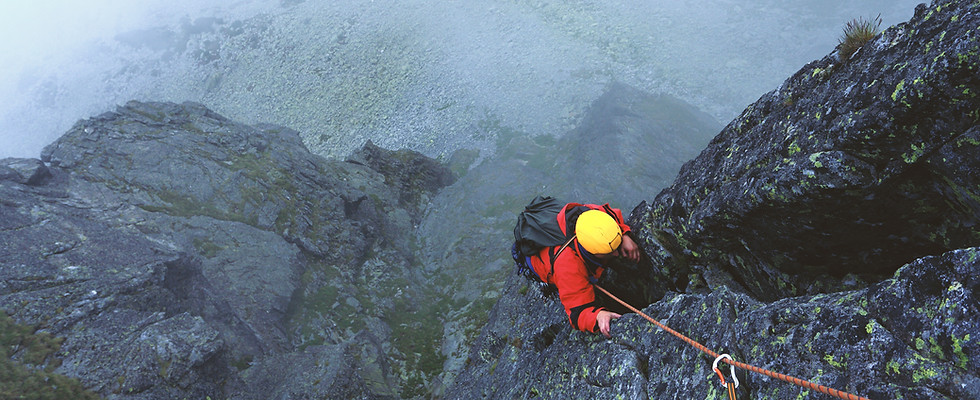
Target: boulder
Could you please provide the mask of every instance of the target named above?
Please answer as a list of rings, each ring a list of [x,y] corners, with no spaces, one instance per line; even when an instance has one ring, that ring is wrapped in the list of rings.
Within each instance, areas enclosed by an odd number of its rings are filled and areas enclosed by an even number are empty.
[[[42,180],[51,176],[50,172],[44,164],[39,160],[35,159],[13,158],[0,159],[0,179],[4,180],[8,180],[27,185],[38,185]]]

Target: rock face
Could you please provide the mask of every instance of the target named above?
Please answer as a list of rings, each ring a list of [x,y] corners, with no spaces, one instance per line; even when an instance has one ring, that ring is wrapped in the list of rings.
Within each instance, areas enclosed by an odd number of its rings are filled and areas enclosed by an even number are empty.
[[[736,360],[870,398],[941,399],[975,399],[980,382],[975,369],[980,361],[980,350],[976,338],[980,308],[976,301],[979,248],[969,248],[917,260],[901,269],[894,277],[865,289],[784,299],[770,303],[759,302],[747,295],[722,288],[709,294],[670,294],[642,311],[675,329],[717,351],[731,354]],[[711,369],[711,358],[632,313],[614,322],[613,339],[570,330],[557,301],[542,299],[533,289],[523,296],[517,288],[503,296],[447,398],[658,398],[728,398]],[[738,370],[740,398],[793,399],[816,393],[765,376]]]
[[[371,166],[323,159],[308,152],[295,131],[271,125],[248,126],[230,121],[197,104],[134,103],[79,123],[42,153],[42,160],[8,159],[0,161],[0,302],[13,319],[65,338],[59,354],[64,360],[56,370],[108,398],[288,398],[297,394],[336,397],[394,397],[417,369],[417,353],[404,354],[391,336],[410,328],[390,325],[391,317],[414,305],[410,268],[414,250],[405,234],[419,217],[419,204],[404,201],[404,192],[411,190],[418,199],[448,182],[449,170],[414,153],[393,153],[374,148]],[[421,189],[384,179],[389,163],[415,165],[414,171],[442,178]]]
[[[416,152],[404,149],[394,152],[381,148],[368,141],[362,148],[347,158],[348,162],[365,165],[378,172],[384,176],[386,184],[399,188],[399,204],[403,207],[415,211],[414,215],[420,215],[424,208],[429,202],[429,194],[454,183],[456,179],[455,174],[434,160],[426,157],[422,157]],[[416,218],[416,223],[421,218]]]
[[[684,166],[674,185],[642,209],[643,223],[656,229],[662,243],[691,251],[695,285],[702,284],[702,264],[727,273],[754,296],[766,299],[824,291],[819,277],[839,278],[850,273],[860,280],[876,281],[891,274],[898,266],[920,257],[980,243],[980,200],[977,196],[978,179],[973,172],[980,169],[980,110],[980,59],[976,3],[957,1],[919,7],[913,20],[884,31],[845,61],[836,52],[803,68],[778,88],[751,105],[713,140],[697,159]]]
[[[980,308],[976,291],[980,182],[976,179],[980,147],[980,37],[980,3],[973,1],[938,1],[919,7],[911,21],[886,30],[845,61],[835,53],[808,65],[730,122],[697,158],[685,165],[671,187],[634,209],[630,221],[652,263],[650,283],[666,293],[662,299],[644,308],[645,312],[716,351],[730,354],[737,360],[871,398],[940,399],[978,398],[980,353],[976,343]],[[710,367],[712,359],[633,314],[614,322],[613,340],[571,330],[556,300],[544,297],[515,278],[509,281],[447,398],[728,398]],[[806,398],[815,392],[761,375],[739,370],[740,398],[789,399]]]

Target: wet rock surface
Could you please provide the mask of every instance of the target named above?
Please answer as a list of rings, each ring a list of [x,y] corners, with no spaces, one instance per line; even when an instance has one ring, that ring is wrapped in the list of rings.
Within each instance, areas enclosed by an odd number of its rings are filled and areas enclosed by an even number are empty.
[[[7,159],[0,161],[0,266],[2,310],[17,321],[65,338],[58,355],[64,360],[56,371],[77,379],[88,388],[110,398],[268,398],[315,386],[310,392],[342,397],[392,397],[415,368],[412,359],[390,344],[392,330],[385,319],[397,305],[412,303],[411,289],[393,297],[390,286],[411,286],[412,276],[406,272],[412,258],[410,240],[404,236],[420,213],[416,204],[403,205],[400,194],[411,189],[421,197],[439,188],[440,180],[423,188],[402,186],[403,182],[386,182],[382,174],[364,165],[323,159],[308,152],[295,131],[272,125],[249,126],[231,121],[195,103],[129,103],[115,111],[82,121],[43,152],[41,160]],[[438,164],[422,162],[414,170],[435,175],[446,172]],[[255,379],[271,370],[289,376],[289,380]],[[374,158],[372,168],[387,169],[386,153]]]
[[[851,274],[858,281],[876,281],[890,275],[897,267],[923,255],[933,255],[980,242],[977,228],[980,204],[976,196],[978,161],[980,62],[976,3],[957,1],[921,6],[912,20],[885,30],[845,61],[836,52],[811,63],[748,108],[730,123],[695,160],[684,166],[674,185],[644,207],[644,223],[661,232],[661,242],[693,251],[694,275],[703,275],[698,264],[725,271],[756,297],[768,299],[825,291],[823,283]],[[696,276],[691,284],[704,285],[704,281]]]
[[[975,399],[980,380],[975,371],[979,349],[976,341],[978,304],[976,298],[979,248],[965,248],[938,256],[922,258],[901,268],[894,277],[864,289],[790,298],[770,303],[760,302],[746,295],[722,288],[709,294],[670,294],[641,311],[717,352],[730,353],[736,360],[870,398]],[[447,398],[728,398],[711,368],[713,359],[633,313],[614,322],[613,339],[570,330],[557,301],[543,298],[533,290],[523,290],[521,282],[516,280],[494,309],[489,322]],[[791,399],[818,395],[813,391],[759,374],[737,370],[739,398]]]

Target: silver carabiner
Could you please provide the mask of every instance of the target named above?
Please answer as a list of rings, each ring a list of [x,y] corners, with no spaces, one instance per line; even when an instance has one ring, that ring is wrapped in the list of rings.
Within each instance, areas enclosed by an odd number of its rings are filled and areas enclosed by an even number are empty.
[[[727,383],[722,373],[718,368],[718,364],[722,359],[726,358],[732,361],[735,361],[730,355],[726,354],[722,354],[714,360],[712,368],[714,372],[718,375],[721,380],[722,386],[727,386]],[[735,371],[735,365],[729,364],[730,368],[730,372],[733,383],[734,381],[735,388],[738,388],[739,382],[736,376]]]

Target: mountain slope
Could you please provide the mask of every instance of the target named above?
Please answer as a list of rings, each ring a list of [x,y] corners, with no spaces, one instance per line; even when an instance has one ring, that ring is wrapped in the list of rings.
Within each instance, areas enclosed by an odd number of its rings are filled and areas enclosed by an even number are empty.
[[[414,152],[391,152],[368,145],[354,162],[327,160],[310,153],[294,130],[272,125],[247,126],[227,119],[198,104],[131,102],[117,110],[81,121],[43,152],[42,159],[0,159],[0,301],[3,313],[46,334],[64,338],[57,356],[62,360],[55,372],[78,379],[86,388],[113,399],[206,398],[263,399],[284,396],[396,397],[401,392],[422,391],[429,378],[418,365],[437,356],[433,342],[420,345],[410,340],[417,327],[404,321],[423,299],[415,274],[414,240],[405,234],[420,216],[419,203],[454,178],[448,169]],[[402,180],[392,166],[418,177],[422,184]],[[25,348],[12,352],[11,360],[22,359]]]

